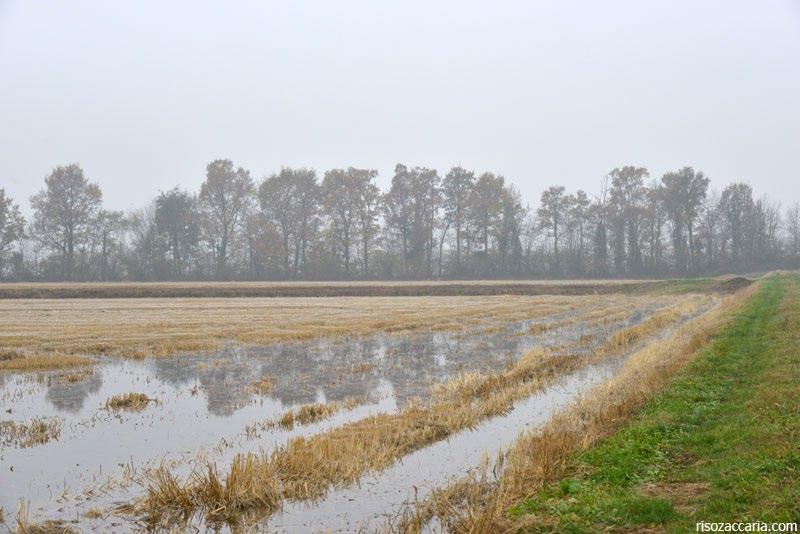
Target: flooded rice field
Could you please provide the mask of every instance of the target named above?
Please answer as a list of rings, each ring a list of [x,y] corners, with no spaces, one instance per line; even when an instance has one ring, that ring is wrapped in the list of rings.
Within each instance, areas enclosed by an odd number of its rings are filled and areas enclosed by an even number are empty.
[[[92,367],[30,373],[0,372],[0,506],[8,523],[19,517],[28,521],[54,520],[77,531],[120,532],[165,526],[143,520],[134,505],[152,486],[154,473],[167,471],[178,480],[187,481],[211,464],[223,474],[239,454],[252,453],[262,458],[302,437],[319,436],[348,424],[381,414],[395,414],[431,401],[438,385],[463,377],[515,376],[514,366],[531,350],[546,350],[566,359],[588,358],[586,365],[566,367],[564,373],[513,402],[511,409],[404,452],[399,462],[362,473],[358,484],[336,484],[313,500],[285,498],[274,510],[253,510],[246,523],[255,530],[289,532],[378,530],[409,502],[479,466],[484,455],[495,456],[509,446],[522,431],[534,429],[585,391],[613,375],[630,349],[711,308],[715,300],[707,296],[682,303],[687,297],[635,297],[613,296],[574,297],[575,305],[544,317],[508,322],[490,321],[461,330],[443,331],[414,330],[349,337],[344,336],[252,346],[232,344],[215,353],[134,359],[97,357]],[[201,514],[190,514],[182,519],[202,530],[210,527]]]
[[[283,532],[322,532],[327,531],[346,532],[379,530],[392,524],[405,505],[427,498],[432,490],[458,480],[473,471],[478,472],[486,459],[493,459],[510,444],[521,432],[540,426],[555,411],[565,407],[581,393],[611,376],[622,360],[615,360],[591,366],[562,377],[554,384],[542,391],[516,404],[509,414],[490,419],[471,430],[466,430],[409,455],[402,461],[383,471],[365,476],[357,486],[333,490],[322,500],[311,504],[300,502],[288,504],[281,511],[259,525],[264,531]]]

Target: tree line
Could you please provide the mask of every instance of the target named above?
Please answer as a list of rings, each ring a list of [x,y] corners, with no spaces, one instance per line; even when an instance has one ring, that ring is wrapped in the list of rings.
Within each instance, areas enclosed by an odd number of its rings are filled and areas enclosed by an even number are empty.
[[[31,220],[26,221],[17,204],[0,187],[0,279],[9,281],[224,280],[292,280],[458,278],[627,277],[690,276],[800,267],[800,206],[796,203],[784,210],[767,198],[756,198],[748,183],[732,183],[719,192],[710,188],[710,178],[688,166],[654,179],[644,167],[617,167],[602,178],[594,195],[554,185],[542,191],[537,207],[524,203],[515,185],[490,172],[479,174],[456,165],[442,177],[435,169],[397,164],[388,191],[379,190],[376,170],[353,168],[327,170],[321,177],[311,168],[286,168],[257,182],[247,170],[224,158],[208,163],[204,182],[197,193],[176,188],[160,192],[148,205],[128,213],[103,208],[101,187],[89,180],[78,164],[56,167],[45,179],[42,189],[30,198]]]

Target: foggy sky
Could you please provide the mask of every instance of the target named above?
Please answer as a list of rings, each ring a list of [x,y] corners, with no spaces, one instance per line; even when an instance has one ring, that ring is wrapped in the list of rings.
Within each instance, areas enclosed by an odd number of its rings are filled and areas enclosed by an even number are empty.
[[[0,1],[0,184],[28,211],[28,197],[41,188],[44,177],[55,165],[80,162],[89,178],[102,186],[106,207],[117,209],[140,207],[157,194],[178,184],[195,192],[204,178],[205,163],[216,158],[229,158],[259,179],[283,166],[314,166],[319,174],[332,167],[360,166],[379,169],[381,187],[386,188],[396,162],[434,167],[444,174],[452,164],[500,173],[520,188],[526,201],[536,201],[542,189],[554,183],[596,192],[601,176],[617,165],[646,165],[653,177],[687,164],[703,170],[718,190],[730,181],[748,180],[756,191],[787,204],[800,199],[800,8],[799,0],[626,2],[311,1],[291,2],[206,2]]]

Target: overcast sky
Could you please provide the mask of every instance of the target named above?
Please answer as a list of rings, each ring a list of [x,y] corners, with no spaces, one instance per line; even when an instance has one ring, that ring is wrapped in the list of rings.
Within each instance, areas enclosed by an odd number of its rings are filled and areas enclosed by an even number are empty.
[[[196,191],[203,179],[206,162],[227,157],[259,178],[285,166],[313,166],[320,174],[328,168],[351,165],[379,169],[381,187],[386,187],[396,162],[435,167],[443,174],[453,164],[501,174],[518,185],[526,199],[534,202],[543,188],[554,183],[595,191],[601,177],[616,165],[645,165],[654,177],[687,164],[705,171],[717,188],[742,179],[785,205],[800,198],[800,0],[638,1],[571,2],[367,1],[228,2],[172,1],[0,1],[0,183],[28,212],[27,199],[41,187],[45,175],[56,165],[79,161],[90,179],[101,184],[108,208],[125,209],[142,206],[159,191],[178,185]]]

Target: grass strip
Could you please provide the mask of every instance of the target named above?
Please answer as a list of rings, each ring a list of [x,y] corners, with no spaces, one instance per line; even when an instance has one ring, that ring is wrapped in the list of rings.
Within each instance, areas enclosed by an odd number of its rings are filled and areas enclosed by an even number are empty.
[[[684,368],[665,391],[646,404],[636,420],[596,446],[572,457],[563,477],[515,505],[509,512],[520,530],[535,532],[581,532],[603,530],[639,530],[653,528],[670,532],[694,531],[696,522],[796,522],[800,516],[800,448],[796,445],[800,430],[800,366],[800,276],[778,275],[765,280],[759,290],[693,363]]]

